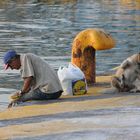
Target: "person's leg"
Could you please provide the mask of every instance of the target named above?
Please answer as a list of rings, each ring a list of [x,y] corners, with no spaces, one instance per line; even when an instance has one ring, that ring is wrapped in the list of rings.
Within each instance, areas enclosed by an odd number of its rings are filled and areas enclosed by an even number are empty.
[[[50,100],[59,98],[62,94],[63,91],[59,91],[54,93],[44,93],[39,90],[41,89],[35,89],[37,90],[24,94],[20,99],[20,101],[25,102],[25,101],[34,100]]]

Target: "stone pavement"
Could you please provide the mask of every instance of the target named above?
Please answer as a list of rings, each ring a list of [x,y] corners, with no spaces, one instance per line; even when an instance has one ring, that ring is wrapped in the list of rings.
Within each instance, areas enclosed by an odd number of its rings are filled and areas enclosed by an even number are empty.
[[[94,140],[139,140],[140,136],[140,93],[106,93],[102,93],[101,91],[110,87],[110,76],[98,76],[96,84],[88,88],[88,92],[86,95],[74,96],[63,96],[60,99],[52,101],[29,102],[18,107],[16,107],[0,112],[0,140],[6,139],[15,140],[23,139],[32,140]]]

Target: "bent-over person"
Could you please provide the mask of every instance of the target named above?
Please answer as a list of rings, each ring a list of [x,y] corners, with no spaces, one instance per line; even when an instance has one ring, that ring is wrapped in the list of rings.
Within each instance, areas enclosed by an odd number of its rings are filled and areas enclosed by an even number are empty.
[[[49,100],[56,99],[60,97],[63,91],[56,72],[51,68],[49,64],[47,64],[45,60],[41,59],[40,57],[36,55],[31,53],[21,54],[17,54],[16,51],[12,50],[10,50],[6,52],[3,59],[5,65],[5,69],[11,68],[13,71],[13,69],[20,70],[21,76],[23,79],[24,80],[23,85],[20,91],[18,91],[11,97],[14,99],[9,106],[10,107],[15,103],[19,102],[23,102],[31,100]]]

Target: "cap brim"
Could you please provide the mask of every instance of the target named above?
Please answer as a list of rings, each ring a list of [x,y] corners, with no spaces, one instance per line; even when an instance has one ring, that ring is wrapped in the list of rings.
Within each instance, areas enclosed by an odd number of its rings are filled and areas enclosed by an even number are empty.
[[[9,65],[7,64],[4,65],[4,70],[7,70],[9,67]]]

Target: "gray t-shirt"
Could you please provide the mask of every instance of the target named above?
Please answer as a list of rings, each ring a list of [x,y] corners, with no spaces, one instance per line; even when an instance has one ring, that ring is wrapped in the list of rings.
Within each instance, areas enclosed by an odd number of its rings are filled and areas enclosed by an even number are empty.
[[[24,78],[28,77],[33,76],[33,80],[31,89],[34,90],[38,88],[42,91],[46,93],[51,93],[56,92],[63,89],[62,88],[60,82],[56,73],[46,62],[46,61],[35,55],[31,53],[26,53],[28,54],[22,54],[20,55],[21,67],[21,77]]]

